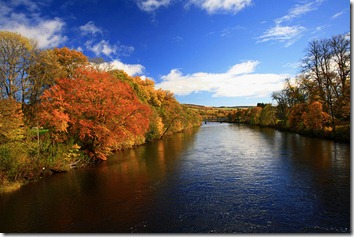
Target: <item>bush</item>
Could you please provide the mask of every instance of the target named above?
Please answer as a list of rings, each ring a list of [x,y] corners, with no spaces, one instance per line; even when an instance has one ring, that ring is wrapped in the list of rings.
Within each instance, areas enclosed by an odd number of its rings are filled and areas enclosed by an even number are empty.
[[[28,167],[28,160],[26,156],[26,148],[23,143],[17,142],[7,143],[0,145],[0,166],[1,178],[0,183],[2,183],[6,180],[13,182],[17,180],[22,176],[26,174],[25,168]]]

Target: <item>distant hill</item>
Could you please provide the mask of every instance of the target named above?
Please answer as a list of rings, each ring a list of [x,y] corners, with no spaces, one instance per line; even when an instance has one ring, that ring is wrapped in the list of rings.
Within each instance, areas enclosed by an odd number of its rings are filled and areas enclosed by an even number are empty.
[[[191,104],[184,104],[182,105],[194,111],[200,115],[205,121],[227,121],[233,113],[234,114],[236,110],[245,110],[256,107],[257,106],[221,106],[217,107],[213,106],[207,106]]]
[[[203,109],[211,108],[218,109],[246,109],[255,107],[257,106],[207,106],[192,104],[182,104],[190,108]]]

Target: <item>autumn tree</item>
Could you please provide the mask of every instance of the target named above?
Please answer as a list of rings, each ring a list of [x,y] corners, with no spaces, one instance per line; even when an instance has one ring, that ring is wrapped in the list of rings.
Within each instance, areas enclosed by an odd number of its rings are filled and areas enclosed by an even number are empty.
[[[9,142],[18,141],[24,139],[25,130],[23,114],[21,108],[21,103],[17,102],[14,98],[8,98],[6,99],[1,99],[0,102],[0,145]]]
[[[323,111],[322,105],[320,102],[316,101],[317,102],[313,102],[307,106],[307,109],[302,115],[303,122],[307,130],[308,129],[314,131],[319,131],[323,130],[325,126],[328,122],[329,116],[326,112]]]
[[[262,111],[262,109],[263,108],[255,106],[257,107],[255,107],[251,109],[250,108],[249,115],[249,123],[252,124],[258,125],[260,120],[260,116]]]
[[[306,56],[303,61],[304,63],[302,75],[303,81],[311,95],[311,97],[322,103],[325,111],[329,113],[331,117],[331,123],[333,132],[335,133],[336,117],[341,117],[342,109],[348,110],[350,101],[348,89],[350,84],[350,43],[348,35],[340,35],[330,38],[332,39],[315,40],[311,41],[306,51]],[[343,117],[348,118],[348,115]]]
[[[180,104],[178,103],[174,97],[173,93],[169,91],[167,91],[159,90],[158,93],[161,103],[160,113],[163,120],[164,126],[165,124],[165,129],[162,135],[162,136],[166,134],[167,133],[173,133],[182,131],[183,129],[182,125],[181,120],[183,120],[182,108]]]
[[[62,76],[61,67],[58,62],[56,56],[48,50],[43,50],[39,52],[35,61],[28,69],[28,89],[26,95],[26,102],[23,106],[27,122],[31,124],[34,118],[37,111],[37,107],[40,101],[40,97],[46,89],[48,89],[55,84],[55,80]]]
[[[35,42],[28,39],[20,35],[21,34],[5,31],[0,31],[0,92],[2,98],[11,98],[15,99],[23,104],[25,103],[26,94],[28,90],[29,86],[28,77],[28,70],[30,66],[34,63],[36,55],[38,51],[37,47]]]
[[[63,48],[58,48],[43,50],[39,52],[34,63],[29,66],[28,71],[28,87],[26,99],[27,101],[24,106],[24,112],[29,123],[33,122],[37,108],[40,101],[40,97],[43,93],[44,90],[48,89],[55,84],[56,80],[62,78],[72,78],[77,68],[82,67],[88,65],[87,57],[80,52],[65,47]]]
[[[276,108],[274,107],[270,104],[266,104],[264,108],[262,109],[259,120],[259,124],[263,126],[271,126],[276,124]]]
[[[289,128],[294,131],[303,131],[304,127],[303,115],[306,110],[307,104],[305,103],[299,103],[301,104],[297,104],[289,109],[289,111],[287,123],[288,128]]]
[[[152,113],[149,119],[150,120],[149,129],[146,135],[146,139],[150,141],[153,140],[158,139],[165,135],[183,131],[185,129],[190,127],[199,125],[202,119],[198,114],[181,105],[170,91],[165,91],[161,89],[155,89],[154,81],[147,78],[142,79],[140,76],[131,77],[121,70],[112,70],[108,72],[116,78],[130,85],[141,102],[148,105],[151,109]]]
[[[276,115],[282,124],[286,124],[288,118],[289,108],[301,103],[305,103],[307,98],[307,96],[306,92],[303,88],[298,85],[298,80],[295,81],[295,83],[291,83],[290,78],[287,78],[284,83],[284,87],[281,91],[273,92],[272,95],[272,99],[275,100],[276,104]]]
[[[50,49],[50,53],[55,55],[57,61],[61,67],[60,69],[61,73],[62,73],[60,77],[67,78],[71,78],[75,75],[76,71],[76,69],[84,66],[88,65],[88,58],[81,52],[65,47],[61,48],[55,48],[51,50]]]
[[[130,86],[116,79],[106,72],[101,72],[86,67],[78,70],[72,76],[72,78],[65,78],[57,80],[57,84],[43,93],[41,106],[42,108],[41,118],[44,126],[50,128],[54,139],[59,140],[66,140],[70,137],[77,139],[80,145],[92,156],[104,160],[111,151],[118,148],[127,140],[133,137],[144,135],[148,128],[150,111],[149,107],[141,103]]]

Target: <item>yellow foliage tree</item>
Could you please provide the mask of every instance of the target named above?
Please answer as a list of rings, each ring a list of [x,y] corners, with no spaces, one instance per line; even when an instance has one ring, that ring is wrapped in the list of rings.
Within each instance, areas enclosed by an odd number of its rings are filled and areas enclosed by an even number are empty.
[[[25,130],[23,118],[23,114],[21,108],[21,104],[13,99],[11,98],[0,100],[0,143],[4,143],[9,142],[16,141],[24,139]]]

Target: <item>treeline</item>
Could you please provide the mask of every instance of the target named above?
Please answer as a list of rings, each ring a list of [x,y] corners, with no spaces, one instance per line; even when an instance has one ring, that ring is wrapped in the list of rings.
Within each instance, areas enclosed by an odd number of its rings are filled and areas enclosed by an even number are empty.
[[[120,70],[115,70],[101,64],[95,63],[80,52],[66,48],[59,48],[40,50],[35,42],[16,33],[1,31],[0,36],[0,186],[4,187],[9,183],[28,181],[49,173],[65,171],[71,168],[106,159],[115,150],[133,147],[191,127],[200,125],[201,117],[192,110],[178,103],[171,92],[154,88],[153,80],[136,77],[132,77]]]
[[[221,119],[226,120],[224,119],[228,117],[230,111],[232,111],[232,108],[223,107],[225,108],[217,107],[204,106],[189,104],[184,105],[186,106],[193,110],[197,113],[202,117],[203,121],[217,121]]]
[[[287,78],[284,88],[280,91],[272,93],[272,98],[276,102],[276,106],[266,105],[263,104],[249,110],[241,110],[234,113],[230,114],[230,120],[244,122],[266,126],[273,126],[299,133],[348,141],[350,140],[350,90],[351,86],[350,79],[350,34],[332,36],[330,39],[315,40],[311,41],[307,47],[305,56],[302,62],[302,70],[293,81]]]
[[[345,141],[350,141],[350,90],[351,86],[350,79],[350,34],[336,35],[328,39],[316,40],[311,41],[307,47],[305,56],[302,62],[302,70],[294,80],[286,79],[284,87],[281,91],[273,92],[272,97],[275,105],[259,103],[255,107],[238,109],[226,108],[222,110],[220,108],[206,109],[195,108],[205,119],[217,117],[225,118],[230,122],[238,122],[264,126],[269,126],[302,134]]]

